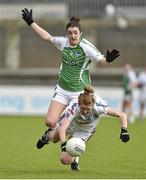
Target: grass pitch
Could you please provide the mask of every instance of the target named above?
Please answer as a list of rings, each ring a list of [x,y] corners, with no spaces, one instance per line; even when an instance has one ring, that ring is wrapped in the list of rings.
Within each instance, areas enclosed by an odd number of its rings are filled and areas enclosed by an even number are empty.
[[[120,142],[119,138],[120,128],[119,122],[117,118],[111,118],[103,117],[100,123],[97,128],[96,133],[87,144],[87,149],[84,155],[80,159],[80,172],[73,172],[70,170],[70,166],[66,165],[67,166],[62,165],[59,161],[60,155],[60,144],[49,144],[39,151],[36,147],[36,143],[38,139],[43,133],[46,128],[44,124],[44,117],[0,117],[0,178],[3,179],[114,179],[145,179],[146,177],[146,120],[141,123],[137,121],[133,124],[129,125],[130,140],[127,144]]]

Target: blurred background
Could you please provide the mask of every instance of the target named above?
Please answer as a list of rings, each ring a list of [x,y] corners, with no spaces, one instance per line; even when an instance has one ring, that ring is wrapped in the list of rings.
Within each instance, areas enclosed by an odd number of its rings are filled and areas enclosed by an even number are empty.
[[[28,95],[31,99],[33,94],[37,92],[32,103],[30,104],[35,104],[37,108],[34,112],[40,110],[40,113],[45,113],[48,106],[48,102],[52,93],[58,78],[60,63],[60,52],[53,46],[43,42],[21,18],[21,10],[24,8],[33,9],[34,20],[42,27],[48,31],[51,35],[56,36],[65,35],[65,26],[71,16],[80,16],[83,35],[90,41],[104,54],[106,54],[106,50],[115,48],[119,50],[121,55],[118,60],[111,64],[106,66],[103,66],[92,63],[91,70],[91,76],[93,84],[97,89],[97,93],[105,98],[109,98],[109,88],[110,90],[110,97],[113,96],[110,100],[112,106],[117,106],[117,101],[119,108],[122,95],[122,83],[123,67],[125,63],[130,63],[137,74],[141,71],[146,61],[146,38],[146,0],[74,0],[0,0],[0,90],[0,104],[0,114],[17,113],[23,114],[25,106],[27,106],[27,113],[29,105],[25,105],[24,101],[28,102]],[[108,92],[105,91],[108,86]],[[45,96],[41,99],[43,94]],[[40,96],[40,101],[38,100]]]

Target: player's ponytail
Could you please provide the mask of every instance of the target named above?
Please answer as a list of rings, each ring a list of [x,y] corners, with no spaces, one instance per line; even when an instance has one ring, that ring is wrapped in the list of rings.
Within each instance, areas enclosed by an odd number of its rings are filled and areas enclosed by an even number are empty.
[[[84,92],[79,95],[78,100],[79,104],[85,103],[83,104],[92,104],[93,102],[93,105],[95,101],[94,98],[94,91],[92,86],[90,85],[84,87]]]
[[[66,28],[66,32],[68,28],[71,27],[78,27],[81,33],[81,27],[79,23],[80,19],[80,17],[76,16],[72,16],[74,17],[71,17],[69,22],[67,23]]]
[[[73,21],[77,21],[79,24],[80,18],[79,16],[73,16],[71,17],[69,22]]]
[[[91,95],[95,94],[94,93],[94,91],[91,85],[87,85],[89,86],[85,86],[84,89],[84,94]]]

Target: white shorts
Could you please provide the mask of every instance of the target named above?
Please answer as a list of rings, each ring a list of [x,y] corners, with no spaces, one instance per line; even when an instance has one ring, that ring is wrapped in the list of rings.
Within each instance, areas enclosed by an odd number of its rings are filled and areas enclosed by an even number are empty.
[[[128,101],[132,101],[133,99],[133,98],[132,94],[127,94],[129,95],[124,95],[124,96],[123,100]]]
[[[58,84],[55,89],[54,96],[53,94],[52,100],[59,102],[63,104],[68,105],[71,100],[75,98],[79,98],[77,97],[84,91],[76,92],[72,92],[62,89]]]
[[[87,142],[92,136],[95,132],[95,130],[94,130],[91,132],[75,131],[73,132],[67,130],[67,134],[68,134],[72,137],[76,137],[80,138],[85,142]]]
[[[67,135],[70,137],[77,137],[81,138],[84,142],[87,142],[92,136],[95,132],[96,128],[96,125],[95,124],[92,128],[90,127],[85,129],[87,130],[81,130],[74,127],[70,127],[70,125],[66,131]],[[59,129],[63,120],[64,120],[64,114],[63,114],[60,119],[57,123],[55,129],[59,128],[57,129]]]
[[[92,132],[77,131],[72,131],[68,129],[66,132],[69,137],[77,137],[81,138],[84,142],[87,142],[92,136],[95,132],[95,130],[94,128]],[[61,123],[62,122],[58,122],[55,129],[59,128],[59,127]]]

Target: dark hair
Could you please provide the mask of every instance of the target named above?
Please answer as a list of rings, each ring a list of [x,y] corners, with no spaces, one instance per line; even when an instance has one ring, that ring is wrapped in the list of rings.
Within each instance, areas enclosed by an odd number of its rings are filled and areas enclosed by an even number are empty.
[[[68,28],[71,27],[78,27],[81,33],[81,27],[79,23],[80,19],[80,17],[76,16],[72,16],[74,17],[71,17],[69,22],[67,23],[66,28],[66,32]]]
[[[84,89],[84,93],[81,93],[78,98],[78,103],[80,104],[84,103],[85,104],[90,104],[95,102],[94,95],[94,91],[91,85],[87,85],[89,86],[85,86]]]

